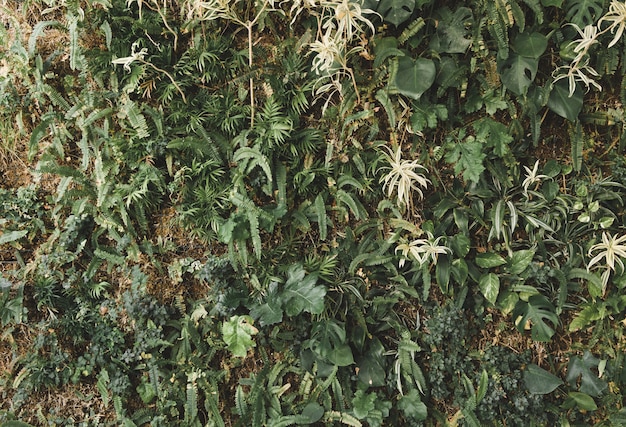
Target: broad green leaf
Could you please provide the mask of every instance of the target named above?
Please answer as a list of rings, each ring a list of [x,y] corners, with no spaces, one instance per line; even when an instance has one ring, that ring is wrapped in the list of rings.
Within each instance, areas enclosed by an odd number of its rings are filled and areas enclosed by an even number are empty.
[[[542,368],[534,364],[529,364],[524,372],[524,381],[529,392],[533,394],[537,394],[542,395],[550,393],[563,384],[562,380],[556,376]]]
[[[555,332],[554,328],[558,323],[558,317],[555,312],[555,308],[546,297],[540,294],[529,296],[528,301],[519,300],[513,312],[512,316],[518,330],[522,333],[528,325],[531,329],[531,336],[533,340],[546,342],[549,341]]]
[[[531,263],[534,257],[535,253],[535,249],[529,249],[527,250],[522,250],[514,252],[508,262],[507,268],[510,273],[516,275],[522,274]]]
[[[313,424],[321,419],[325,411],[322,406],[315,402],[310,402],[312,403],[307,404],[303,410],[301,415],[301,419],[304,423]]]
[[[589,305],[581,311],[578,314],[572,321],[569,326],[569,331],[574,332],[584,328],[591,324],[593,322],[599,320],[603,317],[600,311],[598,306],[594,305]]]
[[[471,9],[464,7],[459,7],[454,14],[446,16],[438,22],[437,30],[430,43],[430,48],[439,53],[465,53],[471,44],[471,38],[468,38],[468,29],[473,24],[474,20]]]
[[[228,321],[223,321],[222,330],[223,339],[229,349],[235,357],[245,357],[249,348],[255,347],[255,343],[252,339],[252,335],[255,335],[258,331],[252,324],[252,318],[249,316],[236,316],[231,317]]]
[[[483,368],[481,375],[478,388],[476,392],[476,403],[480,403],[485,396],[487,392],[488,389],[489,377],[486,370],[484,369]]]
[[[585,26],[595,24],[602,15],[603,12],[604,0],[568,0],[567,7],[566,22],[575,24],[581,28],[584,28]]]
[[[281,301],[276,294],[271,294],[267,296],[265,303],[254,306],[250,311],[250,316],[257,320],[261,326],[270,325],[281,322],[283,318],[283,310],[281,305]]]
[[[561,8],[562,5],[564,0],[541,0],[541,4],[545,7],[548,7],[553,6],[559,8]]]
[[[523,95],[531,85],[536,75],[538,68],[538,59],[526,57],[516,53],[511,53],[507,59],[498,63],[498,68],[503,84],[511,91],[517,95]]]
[[[469,252],[471,244],[470,240],[467,234],[460,233],[448,239],[449,247],[453,250],[455,254],[461,258],[464,258]],[[456,210],[455,211],[455,219],[456,217]]]
[[[479,288],[484,296],[491,304],[495,304],[499,294],[500,287],[500,283],[499,279],[497,275],[493,273],[482,275],[479,281]]]
[[[409,393],[405,394],[398,402],[398,407],[405,415],[408,419],[415,421],[422,421],[426,419],[428,415],[428,411],[426,405],[422,402],[419,394],[416,389],[412,389]]]
[[[408,20],[411,16],[415,7],[416,3],[415,1],[408,2],[404,0],[379,0],[376,10],[385,21],[390,23],[397,27]]]
[[[451,265],[450,260],[448,256],[441,256],[438,261],[436,265],[436,279],[437,283],[444,294],[448,294],[448,290],[451,273]]]
[[[346,366],[354,364],[354,358],[350,347],[347,343],[345,327],[342,323],[328,318],[327,320],[316,322],[313,327],[311,333],[311,338],[305,342],[304,346],[309,348],[324,361],[326,361],[333,365],[340,366]]]
[[[28,230],[20,230],[18,231],[14,231],[6,232],[1,235],[0,236],[0,245],[1,245],[12,242],[18,240],[28,234]]]
[[[446,153],[445,158],[448,163],[454,164],[454,170],[456,174],[462,173],[464,179],[476,183],[480,180],[480,176],[485,169],[483,162],[487,155],[483,151],[483,143],[472,138],[468,138],[463,142],[454,144],[451,150]]]
[[[453,260],[451,267],[451,274],[456,283],[463,286],[466,282],[469,274],[467,262],[462,258],[457,259]]]
[[[591,396],[585,393],[579,392],[569,392],[568,395],[575,403],[577,407],[581,410],[590,411],[594,411],[598,409],[597,405],[594,400]]]
[[[380,67],[386,59],[392,57],[405,56],[405,53],[397,47],[398,45],[397,39],[394,37],[387,37],[383,38],[375,38],[374,53],[375,57],[373,66],[376,68]]]
[[[560,116],[574,122],[582,109],[583,103],[583,93],[581,88],[577,85],[575,92],[570,98],[569,93],[569,88],[567,80],[563,79],[555,82],[550,93],[547,105],[554,112]]]
[[[377,397],[376,393],[368,393],[366,394],[364,390],[360,389],[355,393],[352,403],[352,406],[354,414],[358,419],[364,419],[370,412],[374,410],[376,406],[375,403]]]
[[[571,385],[575,385],[580,379],[580,386],[579,391],[595,397],[600,396],[609,385],[597,375],[593,370],[597,369],[600,362],[600,360],[593,356],[589,351],[585,351],[583,357],[577,356],[572,356],[568,365],[568,370],[566,379]]]
[[[476,264],[481,268],[488,268],[486,269],[492,268],[506,264],[507,261],[501,256],[493,252],[487,252],[483,253],[477,253],[475,260]]]
[[[323,199],[321,192],[316,198],[314,204],[315,211],[318,219],[318,223],[320,235],[320,240],[325,240],[327,236],[327,217],[325,203]]]
[[[321,314],[324,309],[324,298],[326,294],[326,288],[320,285],[316,287],[317,275],[307,274],[301,265],[295,263],[288,271],[288,278],[281,295],[281,299],[285,312],[289,316],[294,316],[299,314],[304,311],[314,314]]]
[[[400,57],[395,60],[397,62],[393,79],[390,83],[389,88],[390,92],[396,92],[416,100],[420,98],[422,94],[431,87],[435,79],[436,69],[434,62],[429,59],[421,58],[413,59],[409,57]]]
[[[523,33],[517,36],[513,42],[512,48],[515,52],[524,57],[537,59],[545,52],[548,43],[546,37],[539,33],[536,32],[532,33]]]

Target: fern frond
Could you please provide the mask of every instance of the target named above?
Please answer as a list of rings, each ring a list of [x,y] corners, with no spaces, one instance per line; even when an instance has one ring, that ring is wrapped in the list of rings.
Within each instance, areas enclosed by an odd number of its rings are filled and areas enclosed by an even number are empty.
[[[246,175],[257,166],[261,168],[267,177],[268,182],[272,182],[272,172],[268,161],[265,155],[264,155],[255,147],[244,147],[239,148],[234,154],[233,159],[236,162],[241,162],[241,169]]]
[[[42,36],[47,27],[59,27],[61,26],[60,22],[55,20],[56,21],[40,21],[35,25],[31,34],[28,41],[28,54],[31,59],[35,53],[37,39]]]
[[[412,37],[418,33],[425,25],[425,22],[423,18],[420,17],[415,20],[407,27],[403,31],[397,39],[399,44],[401,45],[405,43]]]
[[[186,425],[191,425],[197,419],[198,415],[198,394],[197,385],[195,381],[188,381],[186,388],[186,397],[184,419]]]
[[[84,57],[82,51],[79,44],[78,21],[78,17],[70,14],[68,18],[69,22],[68,28],[70,41],[69,58],[70,56],[70,68],[73,70],[79,70],[83,68],[84,61]]]

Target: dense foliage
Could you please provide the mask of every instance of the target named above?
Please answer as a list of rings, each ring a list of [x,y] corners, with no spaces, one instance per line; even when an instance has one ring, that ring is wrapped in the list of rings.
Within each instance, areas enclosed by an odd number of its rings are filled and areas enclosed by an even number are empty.
[[[2,362],[0,417],[1,425],[248,426],[329,425],[366,426],[481,426],[626,425],[626,347],[626,213],[625,50],[626,3],[615,0],[467,0],[463,1],[345,0],[149,0],[4,0],[0,15],[0,161],[4,180],[0,193],[0,311]]]

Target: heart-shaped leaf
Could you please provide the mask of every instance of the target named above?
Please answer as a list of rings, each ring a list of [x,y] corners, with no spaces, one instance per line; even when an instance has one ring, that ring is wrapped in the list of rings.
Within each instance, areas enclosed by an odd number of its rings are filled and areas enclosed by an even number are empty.
[[[390,92],[396,92],[416,100],[420,98],[422,94],[431,87],[435,80],[436,68],[432,60],[421,58],[413,59],[409,57],[399,57],[396,61],[397,66],[389,87]]]
[[[548,43],[546,37],[539,33],[535,32],[533,33],[523,33],[517,36],[514,41],[512,46],[514,51],[518,54],[524,57],[538,59],[545,51]]]
[[[550,393],[563,384],[562,380],[556,376],[540,367],[534,364],[529,364],[524,372],[524,381],[529,392],[533,394],[538,394],[542,395]]]

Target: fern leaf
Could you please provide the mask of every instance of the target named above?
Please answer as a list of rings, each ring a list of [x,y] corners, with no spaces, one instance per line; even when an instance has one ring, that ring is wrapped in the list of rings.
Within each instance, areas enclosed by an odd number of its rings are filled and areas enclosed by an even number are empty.
[[[377,101],[382,105],[384,109],[387,114],[387,116],[389,123],[389,127],[394,130],[396,126],[396,116],[393,104],[390,99],[386,90],[382,90],[378,90],[375,96]]]
[[[250,172],[254,167],[259,166],[263,170],[269,182],[272,182],[272,172],[267,158],[255,147],[241,147],[234,153],[233,160],[237,162],[243,161],[243,171]]]
[[[543,7],[541,3],[541,0],[523,0],[524,2],[535,14],[537,24],[542,24],[544,19],[543,11]]]
[[[78,70],[82,69],[84,58],[79,44],[78,23],[78,17],[71,15],[69,17],[69,23],[68,27],[70,40],[70,48],[69,52],[70,62],[70,68],[73,70]]]
[[[34,55],[36,47],[36,42],[39,37],[42,36],[47,27],[54,27],[61,26],[59,22],[55,20],[56,21],[43,21],[39,22],[35,25],[31,34],[29,38],[28,45],[28,54],[31,59]]]
[[[367,266],[371,266],[382,265],[393,261],[396,256],[388,255],[381,255],[374,253],[364,253],[356,256],[351,263],[349,267],[350,274],[355,274],[357,268],[361,263]]]
[[[403,31],[398,38],[398,43],[402,45],[402,44],[406,43],[409,39],[415,35],[425,26],[425,22],[423,18],[420,17],[415,20],[406,28]]]
[[[186,388],[186,394],[185,411],[184,418],[186,425],[190,425],[197,419],[198,413],[198,407],[197,384],[193,381],[189,381]]]
[[[489,20],[489,24],[488,27],[489,31],[496,40],[498,47],[498,55],[500,59],[504,60],[508,58],[509,50],[509,41],[507,29],[497,9],[491,6],[487,6],[487,12]]]
[[[349,207],[355,218],[359,220],[367,218],[367,212],[361,203],[354,199],[352,195],[341,189],[336,192],[337,193],[335,197],[338,203],[342,203]]]
[[[108,407],[110,400],[110,396],[108,390],[108,385],[110,381],[108,371],[103,368],[98,376],[98,380],[96,385],[101,397],[104,407]]]
[[[126,116],[132,128],[135,130],[137,137],[141,138],[145,138],[149,136],[148,127],[145,117],[140,111],[139,108],[135,102],[128,100],[123,104],[122,113]]]

